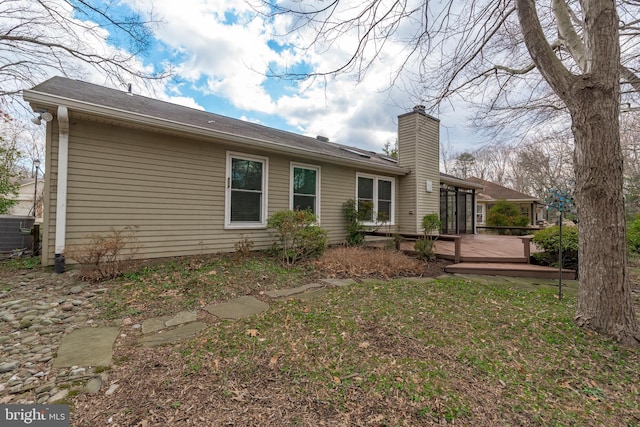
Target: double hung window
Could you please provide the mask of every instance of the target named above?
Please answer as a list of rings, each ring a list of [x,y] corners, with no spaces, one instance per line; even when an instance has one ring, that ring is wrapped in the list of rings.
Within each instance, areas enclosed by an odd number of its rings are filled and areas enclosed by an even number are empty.
[[[378,176],[359,174],[357,176],[357,192],[356,196],[359,214],[359,218],[366,224],[378,224],[382,223],[394,225],[394,209],[395,205],[394,200],[395,186],[395,182],[393,178]]]
[[[268,164],[267,158],[236,153],[227,153],[227,181],[225,215],[225,226],[231,228],[257,228],[264,227],[266,223],[267,182]]]
[[[316,166],[293,163],[291,165],[291,187],[290,210],[309,210],[319,218],[320,212],[319,193],[320,195],[320,168]]]

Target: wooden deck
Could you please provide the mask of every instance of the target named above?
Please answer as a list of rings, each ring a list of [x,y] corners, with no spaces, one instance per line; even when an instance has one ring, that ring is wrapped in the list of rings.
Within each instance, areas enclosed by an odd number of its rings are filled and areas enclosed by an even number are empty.
[[[534,244],[530,242],[530,238],[514,236],[479,235],[462,235],[438,239],[435,244],[436,255],[440,258],[452,260],[456,263],[446,266],[445,270],[450,273],[467,274],[496,275],[516,277],[526,277],[550,279],[559,279],[559,268],[541,266],[529,264],[529,254],[538,251]],[[567,269],[563,269],[562,278],[568,280],[574,280],[577,272]],[[401,249],[408,252],[413,252],[414,241],[404,241],[401,245]],[[456,253],[456,242],[458,246],[458,253]]]
[[[509,236],[479,235],[460,235],[460,250],[459,262],[484,262],[507,263],[529,263],[529,257],[525,255],[525,244],[529,245],[530,239],[524,239],[518,236]],[[455,241],[439,240],[435,242],[435,251],[438,256],[445,259],[455,260]]]

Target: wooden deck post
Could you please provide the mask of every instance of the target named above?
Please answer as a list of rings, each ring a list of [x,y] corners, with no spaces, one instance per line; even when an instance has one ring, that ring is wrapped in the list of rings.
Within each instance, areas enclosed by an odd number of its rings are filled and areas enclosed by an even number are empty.
[[[456,264],[461,262],[461,236],[454,236],[455,250],[454,261]]]
[[[527,264],[531,263],[530,262],[531,248],[530,246],[533,235],[528,235],[526,236],[521,236],[520,239],[522,240],[524,248],[524,255],[526,259]]]

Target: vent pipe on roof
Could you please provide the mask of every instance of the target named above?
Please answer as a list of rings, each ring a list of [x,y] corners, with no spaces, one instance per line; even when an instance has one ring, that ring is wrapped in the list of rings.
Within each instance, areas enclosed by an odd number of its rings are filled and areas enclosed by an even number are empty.
[[[132,84],[130,83],[129,82],[128,87],[127,94],[132,96],[133,95],[132,92]]]
[[[329,142],[329,138],[325,136],[318,135],[316,138],[318,140],[324,142]]]

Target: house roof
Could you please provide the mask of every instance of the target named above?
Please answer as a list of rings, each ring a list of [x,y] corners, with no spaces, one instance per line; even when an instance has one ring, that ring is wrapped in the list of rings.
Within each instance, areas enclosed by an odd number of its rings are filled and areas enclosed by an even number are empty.
[[[454,186],[470,189],[475,189],[481,191],[483,190],[484,186],[478,183],[456,177],[452,175],[447,174],[440,172],[440,179],[443,183]]]
[[[470,177],[465,180],[484,186],[484,188],[478,195],[478,201],[490,201],[501,200],[503,199],[509,201],[537,201],[538,199],[530,195],[513,190],[498,184],[475,177]]]
[[[309,158],[314,158],[337,163],[344,163],[396,175],[406,175],[410,170],[398,166],[395,160],[381,154],[351,146],[339,144],[280,130],[249,122],[207,112],[81,81],[60,77],[54,77],[26,91],[22,94],[35,111],[49,108],[54,116],[59,105],[64,105],[73,113],[84,113],[161,130],[177,132],[186,132],[206,138],[216,138],[272,151],[285,152]]]

